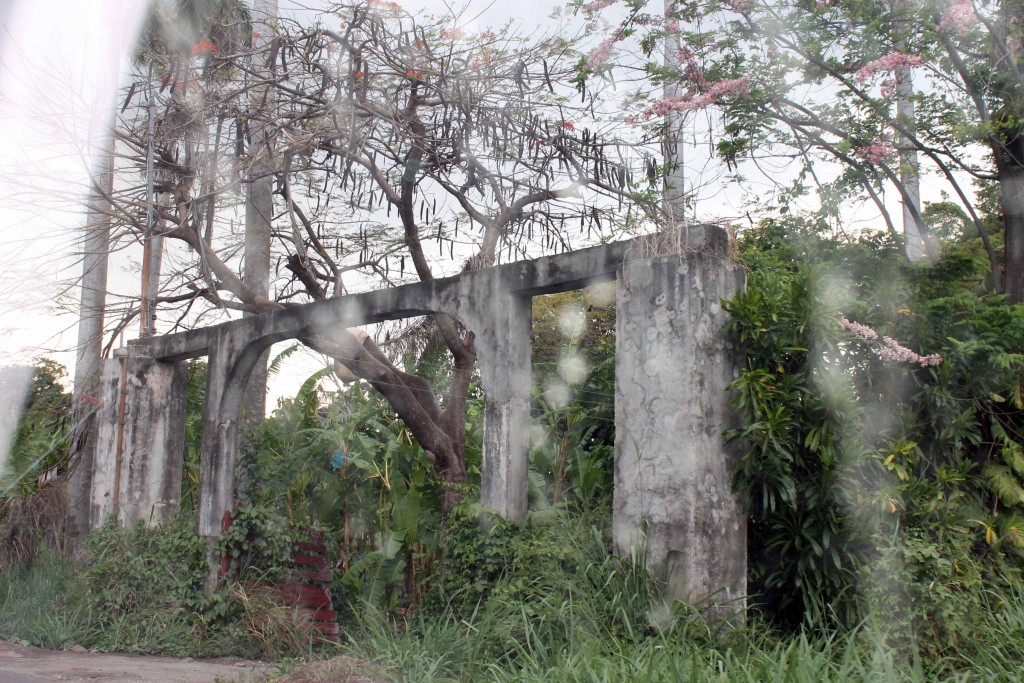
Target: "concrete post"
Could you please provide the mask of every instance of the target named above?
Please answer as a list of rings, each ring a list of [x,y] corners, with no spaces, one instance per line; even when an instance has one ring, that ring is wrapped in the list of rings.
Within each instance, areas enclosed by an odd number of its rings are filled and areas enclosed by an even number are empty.
[[[669,597],[693,603],[735,601],[730,609],[741,610],[746,592],[746,522],[739,497],[731,490],[734,454],[723,446],[722,431],[734,425],[734,416],[728,405],[726,387],[734,376],[736,356],[724,332],[727,317],[719,302],[738,293],[745,285],[745,271],[727,258],[728,235],[715,225],[684,228],[679,250],[673,255],[639,253],[623,263],[618,280],[615,420],[616,426],[613,534],[616,551],[624,556],[644,548],[649,571],[666,581]]]
[[[184,446],[184,425],[188,378],[187,365],[182,362],[159,362],[149,357],[123,357],[104,361],[100,381],[100,398],[103,402],[99,417],[94,472],[90,500],[91,528],[97,528],[114,514],[122,525],[129,527],[143,519],[150,527],[168,522],[179,510]]]
[[[475,272],[472,292],[461,296],[458,316],[474,332],[485,402],[481,499],[482,506],[506,519],[520,523],[524,522],[527,514],[530,431],[531,369],[531,297],[510,291],[496,270]]]
[[[246,382],[235,376],[235,367],[244,345],[229,334],[219,334],[210,346],[205,401],[199,489],[197,532],[201,537],[216,538],[221,534],[221,524],[224,513],[232,508],[234,500],[235,470],[237,457],[242,396]]]

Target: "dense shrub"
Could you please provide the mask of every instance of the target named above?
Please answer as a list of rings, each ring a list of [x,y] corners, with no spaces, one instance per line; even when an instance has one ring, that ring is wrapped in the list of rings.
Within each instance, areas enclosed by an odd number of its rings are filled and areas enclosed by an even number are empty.
[[[1024,370],[1024,309],[982,292],[982,275],[969,256],[954,252],[934,269],[907,266],[892,243],[873,234],[845,241],[789,231],[791,226],[769,225],[745,235],[742,256],[751,271],[746,293],[727,303],[734,335],[746,350],[746,366],[733,386],[744,426],[726,435],[744,444],[735,479],[750,514],[753,587],[767,615],[784,624],[839,622],[851,626],[877,608],[912,631],[928,633],[930,643],[955,642],[962,622],[953,614],[1020,557],[1024,470],[1024,415],[1020,389]],[[940,365],[893,360],[884,348],[886,335],[923,356],[940,354]],[[880,600],[879,586],[895,587],[888,600]]]

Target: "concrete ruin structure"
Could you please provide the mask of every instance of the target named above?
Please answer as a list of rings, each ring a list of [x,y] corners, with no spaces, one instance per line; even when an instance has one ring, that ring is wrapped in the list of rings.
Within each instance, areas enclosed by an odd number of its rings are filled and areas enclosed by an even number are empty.
[[[214,541],[220,534],[223,515],[235,505],[235,473],[247,380],[261,355],[275,343],[383,321],[435,313],[450,314],[474,333],[485,400],[484,445],[481,495],[484,508],[521,523],[527,518],[531,385],[531,297],[616,280],[616,343],[614,545],[621,556],[644,553],[649,571],[666,579],[670,597],[697,603],[708,599],[742,608],[746,589],[746,519],[731,485],[734,454],[723,445],[722,431],[734,424],[726,387],[735,375],[737,356],[725,336],[726,315],[720,303],[744,289],[745,271],[728,257],[728,234],[718,226],[702,226],[469,272],[456,276],[312,303],[182,333],[139,339],[104,362],[90,513],[93,528],[115,515],[124,524],[163,524],[178,511],[181,483],[188,358],[208,357],[197,533]]]

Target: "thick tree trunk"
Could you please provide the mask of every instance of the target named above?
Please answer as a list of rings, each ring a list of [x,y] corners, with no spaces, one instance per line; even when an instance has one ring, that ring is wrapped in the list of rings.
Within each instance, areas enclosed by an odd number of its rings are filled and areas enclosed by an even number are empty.
[[[83,241],[83,271],[81,285],[80,314],[72,406],[74,426],[70,446],[70,474],[68,483],[69,505],[66,531],[72,541],[81,539],[88,533],[91,524],[89,502],[92,479],[96,427],[93,415],[96,408],[102,348],[110,231],[110,195],[113,183],[113,139],[111,138],[100,159],[94,177],[95,189],[89,202]]]
[[[1024,166],[1005,160],[999,166],[999,180],[1000,198],[1005,230],[1005,245],[1003,283],[1006,296],[1011,303],[1024,303]]]

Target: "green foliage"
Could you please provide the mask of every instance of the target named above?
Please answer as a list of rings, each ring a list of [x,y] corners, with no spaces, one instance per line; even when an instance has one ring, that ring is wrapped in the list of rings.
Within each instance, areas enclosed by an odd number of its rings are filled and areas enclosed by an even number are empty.
[[[203,360],[191,360],[188,366],[189,375],[185,416],[184,455],[181,502],[181,509],[195,512],[198,505],[198,498],[202,440],[207,373],[207,363]]]
[[[483,523],[477,506],[462,506],[453,513],[442,559],[445,571],[436,578],[425,612],[441,619],[456,618],[478,623],[487,633],[481,654],[504,663],[539,654],[528,652],[536,639],[549,643],[570,643],[582,638],[609,638],[633,641],[641,639],[667,624],[653,622],[651,609],[657,602],[655,587],[640,561],[613,557],[607,532],[591,525],[601,517],[571,517],[564,515],[533,517],[528,525],[517,525],[494,518]]]
[[[273,586],[265,582],[273,571],[254,571],[257,560],[254,553],[248,556],[251,571],[242,573],[241,581],[228,584],[209,597],[202,591],[207,572],[206,558],[207,540],[193,534],[194,520],[184,515],[166,528],[152,530],[141,525],[127,530],[112,523],[94,531],[86,540],[81,564],[47,552],[34,563],[0,575],[0,637],[14,638],[36,646],[63,649],[75,644],[96,650],[187,656],[237,655],[276,658],[308,654],[313,644],[310,630],[291,607],[282,604]],[[266,513],[241,511],[238,516],[257,544],[260,540],[256,530],[267,531]],[[269,554],[264,554],[262,562],[270,563]]]
[[[957,628],[956,609],[995,571],[993,561],[1019,562],[1024,422],[1019,396],[1024,366],[1024,308],[975,294],[984,272],[957,249],[933,271],[904,266],[887,240],[866,235],[850,240],[817,234],[795,221],[787,225],[769,224],[745,236],[743,258],[751,269],[746,293],[727,303],[733,332],[746,351],[746,367],[732,387],[745,426],[726,435],[744,446],[736,467],[736,485],[749,511],[754,590],[760,594],[766,613],[783,623],[856,623],[871,606],[860,587],[875,584],[874,573],[894,556],[902,558],[899,584],[912,592],[937,580],[941,566],[920,553],[926,546],[947,567],[965,568],[981,561],[973,581],[962,575],[940,584],[949,592],[943,599],[908,602],[908,628],[929,632],[929,643],[939,643]],[[860,340],[839,324],[840,315],[872,327],[923,354],[940,353],[944,359],[937,368],[882,360],[876,344]],[[926,627],[941,620],[942,630]]]
[[[65,446],[70,430],[70,394],[65,391],[61,381],[66,376],[66,368],[50,359],[38,359],[32,369],[30,383],[23,403],[18,414],[14,416],[4,416],[5,421],[13,417],[17,423],[5,470],[0,473],[0,502],[6,496],[30,494],[38,488],[38,476],[48,470],[66,467],[67,451]],[[0,387],[9,393],[14,391],[14,387]]]
[[[606,284],[585,290],[535,298],[533,309],[534,405],[533,413],[534,441],[531,456],[531,505],[536,509],[567,503],[584,511],[609,503],[612,491],[614,448],[614,290]]]
[[[244,506],[233,510],[231,525],[218,539],[217,554],[228,559],[227,576],[236,581],[252,580],[273,582],[286,578],[291,567],[294,537],[286,519],[267,508]]]

